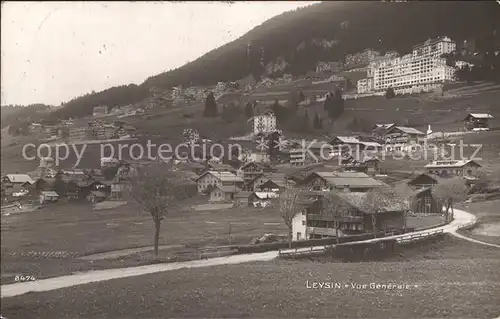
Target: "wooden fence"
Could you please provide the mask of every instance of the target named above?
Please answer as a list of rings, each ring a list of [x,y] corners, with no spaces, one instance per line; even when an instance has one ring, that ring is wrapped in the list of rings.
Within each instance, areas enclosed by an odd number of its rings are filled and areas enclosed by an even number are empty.
[[[440,230],[436,230],[424,232],[420,232],[416,234],[411,234],[405,235],[395,238],[384,238],[384,237],[374,240],[363,241],[346,243],[337,245],[317,246],[303,248],[289,249],[283,249],[279,250],[279,257],[295,257],[316,255],[320,255],[325,253],[328,249],[332,249],[336,246],[345,245],[353,245],[367,243],[371,243],[387,241],[396,241],[397,243],[402,245],[426,239],[433,236],[445,233],[441,228]]]

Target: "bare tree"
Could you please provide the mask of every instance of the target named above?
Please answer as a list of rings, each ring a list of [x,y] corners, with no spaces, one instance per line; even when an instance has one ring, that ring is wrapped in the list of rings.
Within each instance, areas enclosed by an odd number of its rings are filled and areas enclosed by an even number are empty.
[[[450,221],[450,208],[453,217],[453,203],[462,201],[467,199],[467,197],[469,190],[465,183],[464,179],[460,177],[452,177],[454,178],[445,179],[434,187],[432,190],[432,194],[437,201],[444,205],[445,209],[445,221],[448,222]]]
[[[136,173],[130,177],[130,195],[143,209],[151,214],[154,224],[155,229],[154,234],[154,255],[158,255],[159,238],[161,223],[165,216],[172,210],[178,207],[178,202],[183,199],[187,198],[189,194],[186,187],[187,183],[178,173],[171,170],[171,165],[163,163],[158,163],[138,169]]]
[[[335,226],[337,244],[339,243],[339,239],[340,219],[348,218],[353,217],[353,209],[338,193],[334,192],[328,192],[322,197],[321,204],[322,202],[321,210],[321,214],[326,217],[333,217]]]
[[[302,190],[298,188],[290,188],[285,190],[279,194],[276,200],[277,208],[284,222],[288,229],[288,234],[289,248],[291,248],[292,242],[292,222],[297,213],[301,211],[302,207],[300,204],[300,197]]]
[[[374,238],[376,238],[377,228],[377,222],[378,214],[383,212],[394,211],[404,211],[406,216],[409,209],[409,199],[404,197],[400,194],[393,188],[389,186],[382,186],[384,187],[375,188],[368,191],[361,206],[367,212],[371,215],[372,227]]]

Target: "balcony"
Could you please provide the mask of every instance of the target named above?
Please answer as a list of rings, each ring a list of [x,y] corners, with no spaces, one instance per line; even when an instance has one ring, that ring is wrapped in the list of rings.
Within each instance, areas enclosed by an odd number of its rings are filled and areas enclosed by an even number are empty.
[[[312,234],[316,235],[329,236],[336,236],[336,230],[333,228],[312,227],[307,227],[306,230],[308,235]]]
[[[329,216],[318,214],[308,214],[307,217],[308,220],[327,221],[349,222],[355,223],[359,223],[363,221],[363,217],[361,216]]]

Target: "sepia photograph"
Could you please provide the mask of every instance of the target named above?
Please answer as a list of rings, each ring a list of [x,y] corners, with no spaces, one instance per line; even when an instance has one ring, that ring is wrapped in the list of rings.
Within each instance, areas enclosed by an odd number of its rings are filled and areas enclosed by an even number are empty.
[[[455,1],[376,0],[362,1],[1,1],[1,220],[0,319],[275,318],[419,319],[438,318],[500,319],[500,1]]]

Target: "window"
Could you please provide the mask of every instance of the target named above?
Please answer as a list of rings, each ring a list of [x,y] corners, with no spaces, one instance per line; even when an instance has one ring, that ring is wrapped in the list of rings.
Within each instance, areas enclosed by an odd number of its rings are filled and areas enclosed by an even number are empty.
[[[297,232],[296,237],[297,240],[301,240],[302,239],[302,235],[301,232]]]
[[[305,226],[306,225],[306,221],[304,219],[302,222],[302,226]]]

